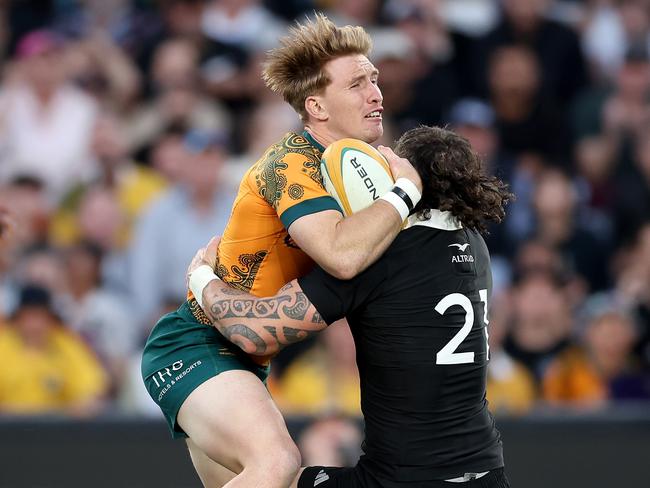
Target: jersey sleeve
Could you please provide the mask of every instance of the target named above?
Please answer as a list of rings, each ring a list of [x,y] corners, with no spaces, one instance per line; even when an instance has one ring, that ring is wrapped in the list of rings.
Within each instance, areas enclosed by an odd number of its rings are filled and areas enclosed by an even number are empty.
[[[299,278],[298,282],[308,299],[314,306],[325,322],[329,325],[340,319],[354,314],[381,293],[382,284],[386,281],[387,269],[380,260],[365,271],[350,280],[340,280],[328,274],[318,266],[306,276]]]
[[[314,155],[301,151],[285,151],[266,163],[261,174],[256,175],[257,185],[261,194],[275,210],[286,230],[296,220],[303,216],[326,210],[336,210],[342,213],[340,207],[336,201],[324,188],[320,171],[320,160]]]

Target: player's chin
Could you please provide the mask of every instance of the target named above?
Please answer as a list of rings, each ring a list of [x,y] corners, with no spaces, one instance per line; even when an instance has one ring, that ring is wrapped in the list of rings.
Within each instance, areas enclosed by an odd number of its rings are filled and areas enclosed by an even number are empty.
[[[379,121],[372,121],[371,125],[366,125],[362,131],[363,135],[357,138],[362,140],[367,143],[371,144],[378,140],[382,136],[384,131],[382,123],[380,119]]]

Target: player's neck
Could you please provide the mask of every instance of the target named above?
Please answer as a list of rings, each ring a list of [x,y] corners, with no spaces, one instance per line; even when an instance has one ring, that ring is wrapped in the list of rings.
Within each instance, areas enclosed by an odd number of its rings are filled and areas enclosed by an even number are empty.
[[[330,146],[329,145],[338,139],[331,134],[326,130],[320,128],[316,128],[311,125],[305,125],[304,129],[320,144],[324,147]]]

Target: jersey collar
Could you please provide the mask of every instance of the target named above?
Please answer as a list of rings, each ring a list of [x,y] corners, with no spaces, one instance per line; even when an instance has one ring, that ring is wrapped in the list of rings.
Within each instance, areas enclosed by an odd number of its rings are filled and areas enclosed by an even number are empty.
[[[412,215],[408,217],[407,229],[414,226],[423,226],[443,230],[450,231],[462,229],[462,224],[448,211],[441,211],[437,209],[430,209],[430,216],[428,219],[422,220],[416,215]]]
[[[307,130],[303,130],[302,134],[312,146],[316,147],[321,153],[325,151],[325,147],[316,140]]]

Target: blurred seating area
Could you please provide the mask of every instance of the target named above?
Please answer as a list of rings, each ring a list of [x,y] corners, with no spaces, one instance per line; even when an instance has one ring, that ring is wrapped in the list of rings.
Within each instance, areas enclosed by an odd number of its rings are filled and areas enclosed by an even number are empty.
[[[515,416],[548,409],[590,411],[650,401],[650,4],[644,0],[42,0],[30,2],[0,2],[0,355],[0,414],[59,415],[89,418],[109,415],[162,416],[141,385],[140,352],[156,319],[185,300],[185,270],[196,250],[225,227],[241,175],[276,138],[301,126],[297,114],[262,85],[260,62],[294,21],[321,9],[338,24],[364,25],[375,41],[371,61],[378,67],[385,111],[383,144],[390,145],[402,132],[420,124],[447,125],[466,137],[483,158],[487,170],[507,181],[518,198],[508,206],[505,222],[492,228],[487,239],[493,259],[494,287],[489,316],[490,352],[488,399],[496,416]],[[359,434],[343,420],[360,414],[354,347],[346,324],[338,324],[309,341],[283,351],[275,360],[269,387],[285,414],[323,416],[300,441],[315,459],[329,459],[313,436],[336,437],[347,449],[336,454],[354,459]]]

